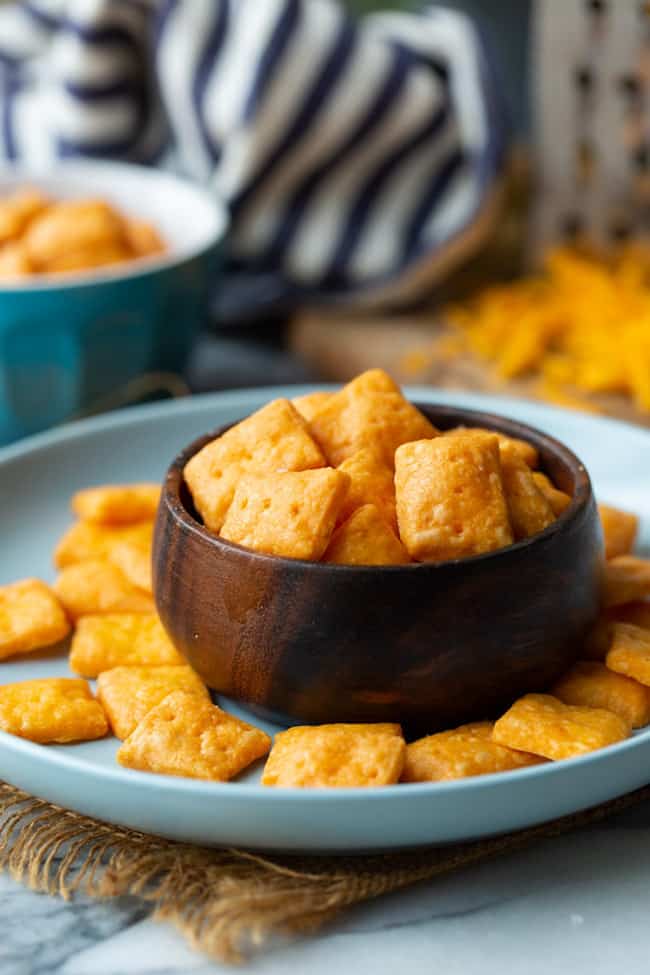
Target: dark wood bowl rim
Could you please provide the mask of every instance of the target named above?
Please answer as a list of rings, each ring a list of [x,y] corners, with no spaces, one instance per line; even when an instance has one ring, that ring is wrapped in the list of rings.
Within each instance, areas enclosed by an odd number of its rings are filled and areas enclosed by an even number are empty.
[[[421,401],[413,402],[418,407],[436,411],[440,415],[456,420],[458,425],[493,428],[508,435],[528,440],[537,448],[552,454],[570,471],[575,485],[571,503],[546,529],[532,536],[491,552],[455,559],[425,562],[415,562],[404,565],[349,565],[296,559],[259,552],[226,540],[211,532],[189,512],[180,497],[184,466],[201,448],[241,420],[235,420],[197,438],[179,453],[170,465],[164,482],[161,506],[165,506],[182,528],[197,535],[207,544],[225,553],[244,555],[250,560],[290,567],[304,566],[312,571],[327,573],[401,573],[437,569],[447,566],[486,562],[542,544],[553,535],[565,532],[570,523],[584,516],[592,497],[591,481],[583,463],[565,444],[532,426],[497,414]]]

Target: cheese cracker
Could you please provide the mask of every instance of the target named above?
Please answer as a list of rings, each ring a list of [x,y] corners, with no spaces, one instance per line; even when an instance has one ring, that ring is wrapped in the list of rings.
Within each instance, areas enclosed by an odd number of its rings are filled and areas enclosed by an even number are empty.
[[[631,729],[629,722],[618,715],[601,708],[567,705],[551,695],[541,694],[528,694],[515,702],[509,710],[494,725],[493,740],[499,744],[554,760],[570,758],[613,744],[628,737]]]
[[[97,695],[105,710],[113,732],[119,739],[126,739],[150,710],[162,701],[169,694],[177,690],[199,695],[209,701],[209,695],[206,687],[192,668],[186,665],[169,666],[120,666],[101,672],[97,680]]]
[[[80,619],[72,639],[69,662],[72,670],[83,677],[93,678],[102,672],[118,667],[143,666],[153,667],[185,664],[184,660],[170,641],[158,617],[154,614],[116,613],[112,614],[84,616]]]
[[[17,654],[35,651],[55,644],[66,637],[71,628],[63,608],[55,593],[43,582],[37,579],[26,579],[0,587],[0,660]]]
[[[108,730],[108,723],[102,707],[94,698],[86,681],[78,679],[62,678],[42,678],[0,686],[0,727],[3,731],[39,743],[64,743],[96,739],[104,736]]]
[[[405,746],[399,724],[330,724],[318,726],[298,726],[277,734],[263,773],[262,784],[268,786],[316,787],[368,787],[392,784],[398,782],[404,765]]]
[[[149,772],[217,781],[228,781],[253,762],[267,754],[272,740],[262,731],[228,714],[197,694],[176,690],[165,698],[147,714],[117,752],[117,760],[123,766]]]

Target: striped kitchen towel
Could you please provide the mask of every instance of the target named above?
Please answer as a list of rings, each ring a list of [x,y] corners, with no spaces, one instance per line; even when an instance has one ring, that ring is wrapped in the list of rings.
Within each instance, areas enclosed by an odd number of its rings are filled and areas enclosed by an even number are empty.
[[[232,223],[229,241],[229,269],[244,281],[272,279],[294,300],[331,297],[378,303],[408,300],[433,289],[437,281],[477,247],[494,221],[503,158],[504,124],[500,98],[479,31],[465,15],[433,4],[417,13],[382,12],[355,21],[333,0],[33,0],[0,5],[0,160],[49,167],[60,157],[99,157],[168,165],[210,185],[229,205]]]

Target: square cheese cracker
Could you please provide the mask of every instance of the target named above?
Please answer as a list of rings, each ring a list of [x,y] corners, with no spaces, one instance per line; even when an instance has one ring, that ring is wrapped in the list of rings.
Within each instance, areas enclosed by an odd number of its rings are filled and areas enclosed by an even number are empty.
[[[617,673],[601,662],[588,660],[583,660],[576,663],[553,687],[551,693],[565,704],[605,709],[619,715],[635,729],[650,723],[650,690],[635,680]]]
[[[0,727],[3,731],[39,743],[64,743],[96,739],[104,736],[108,730],[108,723],[102,707],[94,698],[86,681],[78,679],[62,678],[42,678],[0,686]]]
[[[152,596],[134,586],[118,568],[108,561],[88,561],[66,567],[58,576],[54,585],[54,590],[69,616],[74,620],[84,615],[103,613],[153,613],[155,608]]]
[[[437,436],[437,431],[427,418],[396,389],[390,391],[380,390],[374,382],[366,383],[361,376],[332,396],[310,422],[310,429],[315,439],[332,465],[337,466],[362,449],[370,447],[381,450],[385,462],[392,468],[396,448],[406,442]]]
[[[94,615],[85,616],[80,619],[72,639],[69,663],[72,670],[83,677],[94,678],[102,672],[118,667],[157,667],[165,665],[181,665],[186,662],[170,641],[157,615],[153,614],[141,614],[116,614]]]
[[[126,485],[106,485],[88,488],[76,492],[71,501],[71,509],[81,520],[106,525],[125,525],[154,519],[160,498],[161,486],[152,482]]]
[[[452,436],[444,436],[405,444],[396,451],[395,486],[400,537],[411,557],[419,561],[434,561],[459,558],[499,549],[512,543],[513,536],[502,483],[498,439],[494,435],[464,431]]]
[[[539,694],[528,694],[515,702],[509,710],[494,725],[493,740],[499,744],[554,760],[570,758],[613,744],[628,737],[631,729],[630,724],[619,715],[601,708],[567,705],[551,695]]]
[[[208,528],[216,532],[220,530],[232,501],[235,490],[243,474],[248,473],[264,474],[282,471],[302,471],[326,466],[325,458],[309,432],[305,421],[287,399],[278,399],[268,404],[209,443],[189,460],[184,469],[184,476],[197,510]]]
[[[336,530],[323,557],[324,562],[353,565],[396,565],[405,564],[411,561],[408,553],[391,527],[375,505],[368,504],[359,508],[344,522]]]
[[[403,782],[444,781],[517,769],[540,763],[540,757],[508,748],[492,741],[493,724],[489,722],[477,722],[422,738],[407,745],[405,765],[402,777]]]
[[[113,732],[119,739],[126,739],[150,710],[158,704],[173,691],[183,691],[196,694],[209,701],[209,694],[206,687],[192,668],[187,665],[170,666],[120,666],[100,673],[97,682],[97,695],[105,710]]]
[[[317,470],[256,476],[248,475],[241,478],[221,532],[221,537],[257,551],[284,557],[311,560],[319,560],[328,546],[349,482],[348,476],[332,468],[322,468]]]
[[[70,625],[63,607],[54,592],[43,582],[37,579],[27,579],[0,587],[0,660],[17,654],[35,651],[53,645],[66,637],[70,629]]]
[[[392,784],[399,780],[404,765],[405,745],[399,724],[332,724],[317,726],[298,726],[277,734],[263,773],[262,784],[268,786],[321,787],[368,787]]]
[[[267,754],[272,740],[262,731],[228,714],[195,693],[175,691],[165,698],[145,716],[118,751],[117,760],[123,766],[149,772],[217,781],[228,781],[253,762]]]

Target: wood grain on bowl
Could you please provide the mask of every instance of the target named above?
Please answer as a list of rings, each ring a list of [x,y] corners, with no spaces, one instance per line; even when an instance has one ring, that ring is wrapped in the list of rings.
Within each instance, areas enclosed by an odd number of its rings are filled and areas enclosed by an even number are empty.
[[[181,474],[187,461],[223,429],[193,442],[171,465],[165,483],[154,536],[154,595],[162,621],[173,642],[211,688],[286,722],[397,721],[412,729],[434,730],[496,715],[522,693],[545,690],[578,655],[582,639],[598,613],[603,551],[601,532],[589,476],[578,459],[564,445],[520,423],[474,411],[418,403],[418,407],[442,431],[458,425],[487,427],[531,442],[539,451],[543,470],[573,499],[562,515],[542,533],[501,550],[462,560],[395,566],[352,566],[309,563],[249,551],[208,531],[197,516]]]

